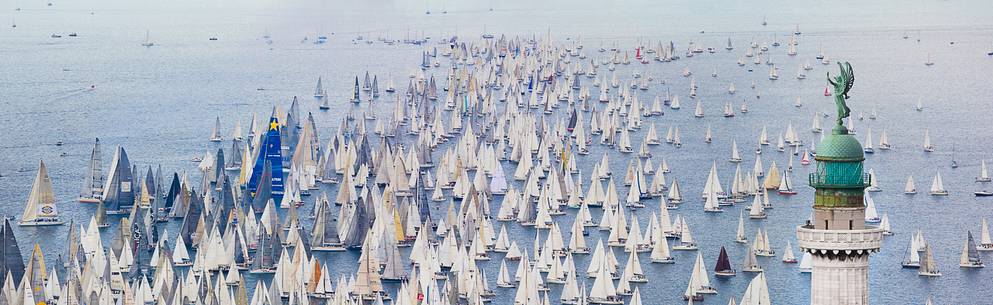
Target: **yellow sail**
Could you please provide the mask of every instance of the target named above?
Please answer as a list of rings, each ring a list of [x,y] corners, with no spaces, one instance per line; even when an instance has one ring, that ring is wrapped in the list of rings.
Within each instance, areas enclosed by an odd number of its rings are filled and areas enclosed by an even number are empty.
[[[149,188],[147,184],[147,179],[142,180],[142,185],[140,199],[140,206],[143,208],[149,208],[153,199],[151,195],[149,194],[148,190]]]
[[[28,280],[32,289],[33,295],[35,300],[42,302],[45,300],[43,291],[47,277],[45,262],[45,260],[39,244],[35,243],[31,256],[25,269],[25,273],[22,280]]]
[[[400,216],[397,210],[394,207],[393,212],[393,219],[395,230],[395,237],[398,242],[401,242],[405,240],[405,238],[404,227],[402,226]]]
[[[315,260],[311,278],[310,279],[307,284],[307,291],[310,293],[314,293],[320,281],[322,275],[320,262]]]

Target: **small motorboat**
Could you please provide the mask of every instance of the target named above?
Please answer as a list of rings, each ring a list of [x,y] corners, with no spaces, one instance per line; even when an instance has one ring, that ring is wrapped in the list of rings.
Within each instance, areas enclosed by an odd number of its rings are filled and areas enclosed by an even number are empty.
[[[974,195],[977,197],[989,197],[993,196],[993,192],[986,190],[982,190],[974,192]]]

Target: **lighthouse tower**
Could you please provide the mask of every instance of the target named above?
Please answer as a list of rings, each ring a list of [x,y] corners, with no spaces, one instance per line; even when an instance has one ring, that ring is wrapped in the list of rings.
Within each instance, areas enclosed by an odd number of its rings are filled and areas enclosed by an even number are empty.
[[[868,284],[869,255],[880,250],[883,230],[865,225],[864,189],[869,185],[869,176],[863,170],[864,156],[862,146],[841,123],[841,118],[847,116],[848,110],[844,103],[844,96],[835,96],[842,100],[839,104],[839,118],[830,135],[825,136],[817,148],[815,172],[808,176],[809,185],[816,189],[813,207],[813,219],[797,228],[798,244],[802,251],[812,254],[811,291],[810,305],[842,304],[855,305],[868,304],[869,289]]]

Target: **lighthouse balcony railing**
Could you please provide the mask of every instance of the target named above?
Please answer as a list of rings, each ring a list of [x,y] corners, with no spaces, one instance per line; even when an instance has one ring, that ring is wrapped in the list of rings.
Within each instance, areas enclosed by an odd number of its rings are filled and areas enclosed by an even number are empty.
[[[869,227],[859,230],[830,230],[816,229],[809,226],[799,226],[797,229],[797,235],[799,246],[804,249],[833,250],[876,249],[881,247],[883,236],[883,230],[876,227]]]
[[[855,174],[851,175],[825,175],[817,173],[810,173],[808,177],[809,185],[816,188],[818,187],[835,188],[864,188],[869,186],[870,176],[868,173]]]

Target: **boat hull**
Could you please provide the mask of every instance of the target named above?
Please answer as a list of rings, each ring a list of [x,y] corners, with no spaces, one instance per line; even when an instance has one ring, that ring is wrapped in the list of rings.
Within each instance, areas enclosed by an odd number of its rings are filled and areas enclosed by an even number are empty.
[[[18,222],[19,227],[20,226],[55,226],[62,225],[65,223],[64,222],[60,220],[56,220],[54,221],[38,221]]]
[[[78,202],[83,203],[88,203],[93,204],[100,203],[102,200],[98,198],[86,198],[82,197],[78,199]]]

